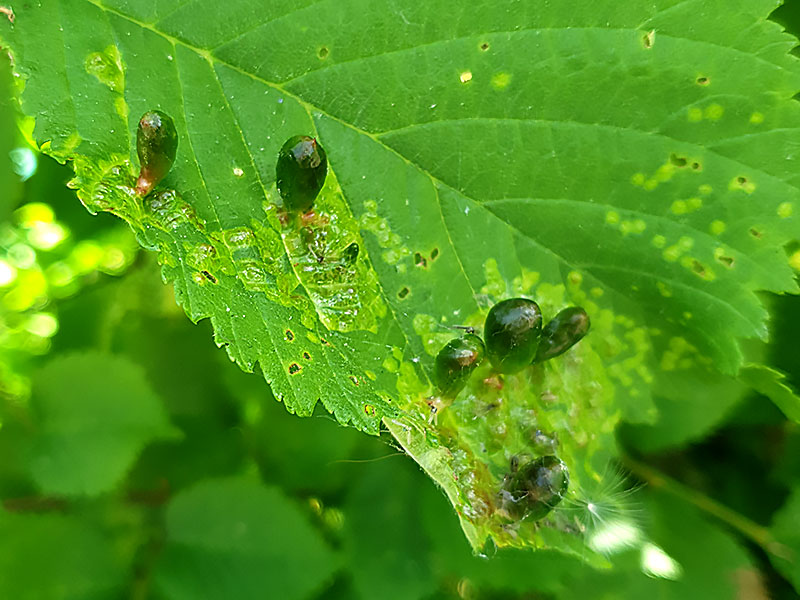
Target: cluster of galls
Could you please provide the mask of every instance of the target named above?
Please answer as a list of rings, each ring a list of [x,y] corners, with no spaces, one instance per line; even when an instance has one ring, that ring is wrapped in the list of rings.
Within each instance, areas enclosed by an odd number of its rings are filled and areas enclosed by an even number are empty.
[[[436,404],[445,405],[452,401],[464,387],[475,369],[487,356],[497,374],[514,374],[533,364],[538,364],[564,353],[584,337],[589,331],[590,319],[582,307],[569,307],[561,311],[543,327],[541,310],[536,302],[525,298],[512,298],[497,303],[490,309],[484,324],[485,343],[474,331],[454,339],[444,346],[435,359],[434,376],[441,398]],[[512,460],[510,473],[505,477],[500,495],[501,507],[512,519],[542,519],[563,499],[569,485],[569,473],[566,464],[555,455],[546,454],[521,465],[519,459]]]
[[[434,379],[441,395],[446,398],[454,398],[466,384],[470,376],[486,356],[496,372],[506,374],[517,373],[529,365],[541,363],[564,353],[586,335],[590,326],[590,319],[582,307],[569,307],[561,311],[543,328],[541,311],[537,303],[525,298],[512,298],[497,303],[490,310],[485,320],[484,329],[485,342],[473,332],[452,340],[442,348],[435,360]]]

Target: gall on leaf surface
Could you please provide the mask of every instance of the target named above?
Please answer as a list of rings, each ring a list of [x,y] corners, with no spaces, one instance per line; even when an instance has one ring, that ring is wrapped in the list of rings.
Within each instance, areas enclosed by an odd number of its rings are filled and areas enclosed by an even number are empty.
[[[579,1],[566,10],[558,3],[329,0],[256,4],[246,1],[48,0],[35,6],[15,5],[16,20],[0,23],[0,33],[25,84],[21,109],[35,121],[34,138],[46,153],[75,166],[74,189],[90,211],[110,211],[129,222],[143,245],[159,252],[164,274],[191,319],[211,318],[217,342],[245,371],[260,369],[289,411],[310,416],[318,400],[342,422],[375,434],[383,424],[444,489],[475,549],[491,535],[499,545],[553,547],[586,555],[585,547],[559,508],[539,524],[509,525],[497,512],[497,494],[512,457],[531,452],[536,432],[555,434],[572,479],[568,497],[594,478],[615,451],[612,432],[620,418],[645,424],[657,418],[649,387],[660,374],[676,379],[697,368],[734,375],[742,362],[739,339],[766,336],[766,313],[756,291],[797,292],[782,246],[798,232],[798,160],[792,146],[800,123],[798,62],[787,53],[797,41],[766,19],[777,0],[741,0],[710,11],[705,0]],[[480,328],[492,303],[518,295],[536,300],[546,321],[570,304],[585,308],[593,331],[569,352],[542,365],[500,378],[483,365],[448,409],[430,420],[433,359],[459,324]],[[301,133],[315,136],[327,151],[329,172],[315,207],[318,219],[304,232],[283,226],[276,210],[275,165],[282,141]],[[135,130],[139,115],[156,108],[173,117],[179,134],[177,161],[160,188],[173,191],[154,206],[131,192],[136,171]]]

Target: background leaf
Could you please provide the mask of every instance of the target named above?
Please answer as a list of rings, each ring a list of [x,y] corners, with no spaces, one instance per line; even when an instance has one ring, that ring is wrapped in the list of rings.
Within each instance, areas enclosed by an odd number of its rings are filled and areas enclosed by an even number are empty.
[[[111,541],[96,527],[73,517],[53,514],[45,515],[17,515],[0,510],[0,533],[4,542],[0,547],[0,591],[4,597],[24,599],[98,600],[118,597],[125,582],[125,571]]]
[[[267,488],[255,481],[245,478],[231,478],[204,482],[184,492],[173,500],[167,512],[167,543],[156,578],[158,587],[165,598],[228,598],[235,596],[242,598],[263,598],[267,593],[291,600],[307,597],[331,576],[339,560],[306,521],[298,509],[276,489]]]
[[[37,374],[34,385],[33,407],[36,418],[36,432],[31,443],[29,462],[30,474],[44,492],[72,495],[93,494],[109,490],[122,478],[144,446],[155,439],[174,436],[159,400],[146,382],[140,369],[124,359],[95,353],[84,353],[55,358]]]

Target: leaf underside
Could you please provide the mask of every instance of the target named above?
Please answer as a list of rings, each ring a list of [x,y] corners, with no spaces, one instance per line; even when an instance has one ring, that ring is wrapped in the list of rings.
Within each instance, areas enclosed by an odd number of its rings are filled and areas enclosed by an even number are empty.
[[[698,370],[735,374],[742,362],[738,339],[765,336],[766,312],[755,291],[797,292],[782,246],[798,234],[797,102],[800,68],[788,52],[796,42],[766,18],[778,1],[716,2],[689,0],[574,2],[567,11],[555,3],[330,0],[269,2],[44,0],[36,9],[15,5],[15,21],[0,25],[23,81],[22,111],[35,120],[34,139],[46,154],[74,162],[78,195],[90,211],[109,211],[129,221],[144,246],[158,251],[165,275],[191,320],[212,319],[217,343],[247,372],[259,368],[290,412],[310,416],[318,400],[342,422],[375,434],[383,423],[449,495],[475,548],[490,535],[501,545],[549,546],[586,555],[572,515],[558,510],[542,524],[509,522],[497,494],[512,456],[535,455],[534,432],[554,433],[572,476],[571,501],[595,483],[614,451],[613,430],[620,418],[645,423],[656,418],[649,388],[655,377],[681,378]],[[537,299],[547,320],[566,305],[581,304],[592,318],[591,334],[562,358],[501,379],[482,366],[451,407],[430,418],[432,357],[454,334],[452,324],[479,327],[491,303],[518,294]],[[279,147],[298,133],[316,136],[327,152],[330,171],[307,233],[280,222],[274,170]],[[161,186],[178,194],[160,205],[134,195],[136,125],[140,115],[155,108],[173,116],[180,135],[177,163]],[[354,241],[362,251],[353,265],[345,263],[343,250]]]

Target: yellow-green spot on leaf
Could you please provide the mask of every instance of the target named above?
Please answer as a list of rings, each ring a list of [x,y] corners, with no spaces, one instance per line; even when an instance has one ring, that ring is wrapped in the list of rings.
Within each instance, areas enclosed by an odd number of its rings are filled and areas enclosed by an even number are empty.
[[[494,88],[498,90],[502,90],[506,88],[510,84],[511,80],[511,75],[506,72],[499,72],[492,76],[491,80],[491,84]]]
[[[653,177],[655,179],[659,182],[666,182],[670,180],[677,169],[675,165],[669,162],[658,167]]]
[[[650,191],[655,190],[658,186],[658,182],[655,178],[651,178],[646,181],[643,186],[645,190]]]
[[[607,224],[614,225],[618,224],[620,220],[620,214],[615,211],[608,211],[605,216],[605,221]]]
[[[658,281],[656,285],[659,292],[663,297],[672,297],[672,291],[664,282]]]
[[[377,212],[377,203],[373,200],[368,200],[364,202],[365,212],[361,215],[360,224],[362,228],[374,234],[380,246],[393,252],[384,252],[384,259],[391,264],[396,264],[401,258],[411,255],[411,250],[402,244],[402,238],[398,235],[391,231],[388,221],[384,218],[379,216]]]
[[[631,178],[632,185],[637,186],[641,186],[646,182],[646,177],[644,173],[639,172],[634,174]]]
[[[789,261],[790,266],[796,271],[800,272],[800,250],[797,250],[790,256]]]
[[[567,280],[570,285],[577,287],[581,285],[583,281],[583,276],[580,272],[576,271],[570,271],[567,276]]]
[[[597,287],[593,287],[590,291],[591,295],[596,298],[599,298],[603,296],[604,292],[605,291],[601,288]]]
[[[651,242],[654,247],[659,248],[663,248],[666,244],[667,240],[666,239],[663,235],[657,235],[652,238]]]
[[[399,362],[393,357],[389,356],[384,359],[382,364],[383,368],[388,371],[393,373],[397,372],[399,366]]]
[[[713,190],[712,186],[708,184],[703,184],[698,187],[699,194],[706,195],[706,196],[711,194]]]
[[[717,103],[712,103],[706,107],[704,113],[704,117],[709,120],[719,120],[723,116],[724,112],[724,107]]]
[[[763,114],[759,112],[753,112],[750,117],[749,120],[750,123],[755,125],[763,123],[765,118]]]
[[[640,218],[635,220],[624,220],[620,225],[620,230],[623,235],[636,234],[640,234],[644,232],[646,228],[646,222]]]
[[[670,262],[674,262],[678,260],[681,256],[683,252],[681,248],[677,245],[672,245],[663,251],[662,255],[664,259]]]
[[[484,264],[484,274],[486,281],[485,285],[481,288],[481,292],[499,299],[506,293],[506,283],[499,270],[497,261],[493,258],[488,258]]]
[[[686,214],[688,211],[689,213],[686,202],[682,200],[675,200],[672,204],[670,208],[671,212],[676,215],[681,215]]]
[[[687,368],[691,367],[697,357],[697,349],[682,337],[671,337],[668,343],[668,349],[664,351],[660,364],[661,369],[665,371],[672,371],[681,368]]]
[[[777,211],[778,216],[782,218],[788,218],[792,216],[793,212],[793,204],[790,202],[783,202],[778,206]]]
[[[461,72],[459,76],[459,81],[462,83],[467,83],[471,81],[473,77],[473,75],[471,71],[467,70],[462,72]]]
[[[523,267],[520,275],[514,278],[512,282],[513,290],[515,295],[530,295],[540,278],[540,273],[535,271],[531,271]]]
[[[94,52],[89,54],[85,59],[84,66],[87,72],[95,76],[99,81],[105,85],[112,91],[121,94],[124,90],[124,73],[121,55],[118,49],[115,45],[110,45],[102,52]]]
[[[414,332],[421,338],[424,347],[427,353],[432,356],[436,356],[441,348],[448,342],[451,337],[455,337],[452,333],[441,327],[437,321],[433,316],[419,313],[414,316],[413,323]]]
[[[725,232],[726,228],[726,224],[722,221],[718,220],[713,220],[709,227],[710,233],[714,235],[720,235]]]
[[[693,316],[691,312],[685,311],[682,313],[683,319],[689,321],[692,317]]]
[[[703,117],[703,110],[697,107],[692,107],[688,109],[687,118],[689,122],[698,122],[702,121]]]
[[[756,185],[748,178],[744,176],[737,176],[732,179],[729,184],[729,191],[735,191],[742,190],[749,194],[756,190]]]

